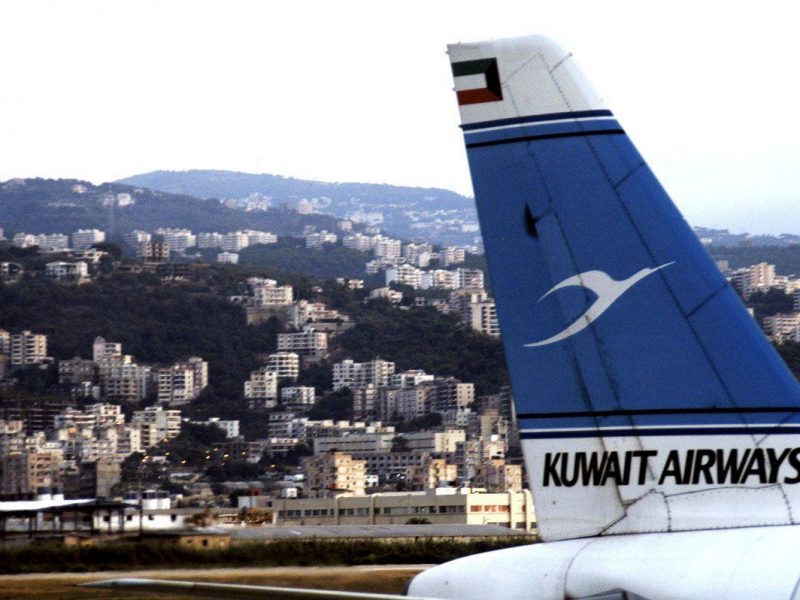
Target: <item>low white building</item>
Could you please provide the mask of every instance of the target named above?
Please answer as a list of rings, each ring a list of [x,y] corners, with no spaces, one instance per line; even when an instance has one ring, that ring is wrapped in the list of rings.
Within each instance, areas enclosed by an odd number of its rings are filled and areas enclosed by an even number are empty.
[[[224,252],[217,254],[217,263],[224,264],[238,264],[239,260],[239,255],[234,252]]]
[[[58,280],[75,280],[79,281],[89,277],[88,265],[83,261],[75,262],[56,261],[45,264],[46,276]]]

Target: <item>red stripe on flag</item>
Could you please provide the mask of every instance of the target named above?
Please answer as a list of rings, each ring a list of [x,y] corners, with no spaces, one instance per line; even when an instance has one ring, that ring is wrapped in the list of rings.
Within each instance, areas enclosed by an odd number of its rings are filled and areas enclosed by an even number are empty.
[[[498,101],[502,100],[502,98],[487,88],[482,88],[480,89],[462,90],[457,92],[458,105],[463,105]]]

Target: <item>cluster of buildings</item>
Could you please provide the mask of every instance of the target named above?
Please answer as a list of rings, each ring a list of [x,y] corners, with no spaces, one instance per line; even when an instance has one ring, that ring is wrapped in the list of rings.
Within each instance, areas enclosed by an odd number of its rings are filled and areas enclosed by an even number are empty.
[[[105,233],[95,229],[82,229],[75,232],[70,236],[58,233],[48,234],[32,234],[21,232],[14,234],[11,240],[12,246],[23,248],[37,247],[43,252],[60,255],[60,259],[45,263],[45,276],[56,281],[82,282],[88,281],[107,252],[92,247],[105,241]],[[5,261],[0,263],[0,282],[14,282],[25,272],[23,266],[17,263]],[[0,240],[4,239],[0,234]]]
[[[800,280],[786,276],[776,274],[774,265],[764,262],[731,271],[725,261],[719,261],[718,266],[727,276],[731,284],[739,293],[746,302],[756,293],[761,293],[776,289],[792,297],[793,311],[779,313],[763,317],[763,331],[773,342],[782,343],[786,341],[800,342]]]
[[[24,497],[45,489],[60,489],[74,497],[110,497],[113,486],[120,482],[122,461],[135,452],[140,452],[179,435],[181,428],[181,412],[155,406],[134,412],[127,423],[120,405],[96,403],[79,410],[73,407],[66,407],[52,416],[45,429],[31,430],[32,424],[21,415],[9,415],[23,418],[0,418],[0,460],[3,466],[0,482],[0,494],[7,497]]]
[[[120,343],[107,341],[99,336],[93,343],[92,359],[75,358],[58,362],[59,385],[70,390],[74,396],[96,398],[111,402],[134,403],[140,402],[151,392],[155,393],[159,404],[166,406],[180,406],[194,400],[208,385],[208,363],[200,357],[192,357],[161,368],[138,364],[133,356],[124,354]]]
[[[61,233],[43,234],[31,234],[23,232],[16,232],[11,239],[12,246],[23,248],[36,246],[47,252],[57,252],[71,249],[78,250],[85,250],[90,248],[95,244],[106,242],[105,232],[95,229],[80,229],[69,236]]]
[[[53,359],[48,356],[46,335],[34,333],[27,330],[13,334],[0,328],[0,379],[2,379],[11,368],[51,363]]]
[[[123,236],[123,240],[128,247],[135,251],[137,256],[148,262],[164,262],[169,260],[170,253],[183,254],[188,248],[209,249],[220,249],[216,259],[220,263],[238,264],[238,252],[247,247],[259,244],[273,244],[277,242],[277,234],[255,230],[243,230],[225,233],[213,232],[194,233],[187,228],[157,228],[152,233],[140,230],[134,230]]]
[[[279,458],[306,447],[310,452],[294,477],[258,499],[280,523],[404,523],[415,514],[436,522],[488,522],[530,528],[533,520],[529,497],[522,489],[522,466],[507,460],[509,448],[516,444],[509,393],[476,399],[474,384],[415,370],[397,371],[394,363],[378,358],[369,361],[339,360],[330,364],[331,391],[351,390],[353,398],[352,420],[318,420],[308,416],[323,390],[297,382],[304,369],[329,358],[329,339],[354,325],[350,317],[322,303],[296,298],[292,286],[253,276],[230,301],[242,306],[251,325],[277,316],[289,329],[277,335],[277,347],[243,383],[242,396],[250,409],[267,410],[267,424],[262,434],[245,440],[240,434],[238,421],[215,418],[200,423],[224,430],[226,440],[206,450],[208,458],[223,457],[263,464],[264,457]],[[147,461],[171,463],[162,443],[179,435],[184,421],[180,410],[191,404],[208,384],[208,364],[201,357],[190,357],[170,365],[144,365],[124,353],[121,344],[99,337],[93,342],[91,359],[79,357],[57,362],[59,384],[69,396],[34,407],[6,404],[0,412],[0,459],[4,465],[0,495],[27,496],[42,488],[61,488],[70,495],[108,497],[121,478],[120,464],[134,452],[147,452]],[[387,287],[371,291],[370,296],[400,302],[402,294],[388,286],[393,283],[450,290],[450,298],[437,302],[420,299],[416,303],[455,313],[481,331],[496,332],[496,318],[480,271],[465,268],[445,269],[464,262],[464,249],[452,247],[437,251],[428,243],[407,243],[384,236],[375,227],[354,234],[344,221],[337,232],[306,231],[305,245],[316,249],[335,242],[373,255],[368,271],[387,270]],[[194,233],[185,229],[162,228],[149,232],[133,231],[124,240],[148,263],[168,263],[171,252],[182,252],[191,247],[220,248],[222,261],[248,245],[275,243],[275,235],[264,232]],[[14,367],[49,363],[46,336],[30,332],[12,333],[0,331],[0,380]],[[50,277],[80,279],[92,272],[72,263],[46,267]],[[94,229],[71,242],[90,246],[106,237]],[[339,284],[355,290],[365,287],[363,279],[339,279]],[[145,398],[156,404],[135,411]],[[411,431],[399,432],[402,423],[410,424]],[[433,260],[442,268],[429,270]],[[420,273],[417,283],[407,282]]]

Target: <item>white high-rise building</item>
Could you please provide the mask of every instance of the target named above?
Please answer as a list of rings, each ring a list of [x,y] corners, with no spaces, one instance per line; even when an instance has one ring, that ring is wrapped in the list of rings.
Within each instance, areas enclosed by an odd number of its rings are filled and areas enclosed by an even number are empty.
[[[236,231],[234,232],[230,232],[222,236],[221,245],[220,247],[225,251],[230,252],[237,252],[249,246],[249,237],[247,233],[243,231]]]
[[[302,332],[294,333],[278,333],[278,351],[290,352],[294,352],[302,356],[322,357],[327,354],[328,342],[326,333],[316,331],[312,328],[306,328]]]
[[[53,233],[51,234],[42,234],[36,235],[36,244],[41,250],[48,251],[61,251],[69,249],[69,238],[67,235],[58,233]]]
[[[386,269],[385,276],[386,287],[395,282],[399,284],[407,285],[415,289],[422,287],[423,271],[411,265],[403,264]]]
[[[402,254],[402,241],[388,238],[385,238],[378,241],[375,246],[374,253],[374,257],[390,260],[396,260],[400,258]]]
[[[162,237],[164,241],[168,243],[170,251],[182,253],[189,247],[193,247],[197,245],[197,239],[191,230],[176,228],[156,228],[153,233]]]
[[[300,369],[300,359],[298,354],[294,352],[278,352],[269,355],[267,366],[269,370],[273,371],[276,375],[278,379],[291,380],[296,380],[299,375]]]
[[[253,305],[256,307],[287,306],[292,304],[293,300],[293,290],[292,286],[278,286],[276,281],[271,279],[266,279],[253,277],[246,279],[253,295]]]
[[[106,238],[105,232],[95,229],[80,229],[72,234],[72,248],[78,250],[90,248],[92,245],[105,242]]]
[[[151,241],[152,237],[150,233],[140,230],[134,230],[122,236],[124,243],[130,247],[138,251],[141,245]]]
[[[369,362],[357,363],[350,359],[333,364],[333,389],[338,390],[346,387],[351,388],[364,387],[371,384],[379,388],[388,385],[389,380],[395,371],[395,363],[377,358]]]
[[[272,233],[254,230],[245,230],[244,232],[248,237],[248,245],[251,246],[259,244],[273,244],[278,242],[277,235]]]
[[[221,248],[222,244],[223,236],[216,232],[205,232],[197,234],[197,247],[201,249],[210,248]]]

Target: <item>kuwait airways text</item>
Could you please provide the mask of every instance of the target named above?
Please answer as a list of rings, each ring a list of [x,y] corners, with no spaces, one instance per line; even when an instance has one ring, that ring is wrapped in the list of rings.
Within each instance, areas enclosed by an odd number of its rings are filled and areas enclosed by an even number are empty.
[[[658,484],[696,485],[701,484],[770,484],[781,483],[792,484],[800,482],[800,448],[771,449],[756,448],[752,449],[697,449],[682,451],[672,450],[667,453],[663,464],[658,450],[587,452],[554,452],[544,454],[543,486],[600,486],[608,484],[625,485],[643,485],[651,478],[657,478]]]

